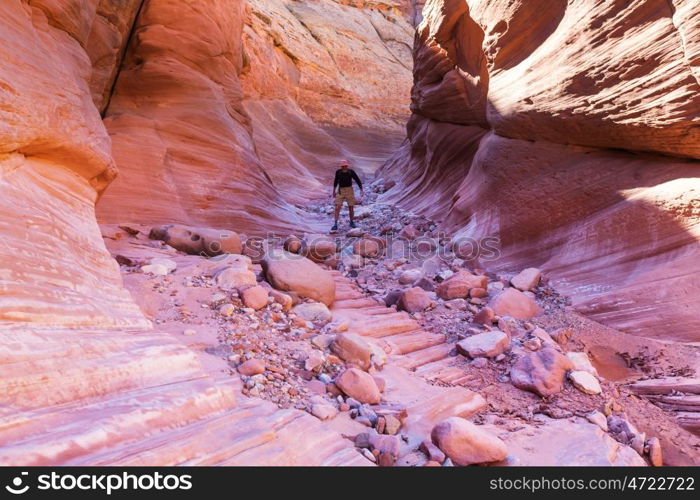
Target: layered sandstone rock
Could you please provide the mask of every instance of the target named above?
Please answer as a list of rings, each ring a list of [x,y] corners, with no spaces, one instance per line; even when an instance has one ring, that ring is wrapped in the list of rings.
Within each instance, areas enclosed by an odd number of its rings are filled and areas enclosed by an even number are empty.
[[[116,170],[110,154],[109,139],[91,99],[89,84],[92,63],[83,49],[97,14],[97,1],[89,2],[81,10],[77,2],[32,2],[31,6],[19,1],[5,2],[0,23],[0,57],[7,62],[0,69],[0,203],[3,215],[0,221],[0,320],[4,325],[28,323],[57,326],[113,326],[146,327],[148,323],[122,286],[117,264],[106,252],[94,214],[94,205],[98,195],[115,176]]]
[[[161,0],[144,2],[131,37],[131,42],[106,112],[106,124],[112,138],[114,155],[121,174],[99,205],[100,220],[109,223],[136,221],[152,223],[178,222],[192,225],[213,226],[253,233],[308,226],[290,203],[301,203],[311,197],[325,195],[339,158],[349,158],[357,168],[369,174],[402,140],[409,99],[412,28],[408,21],[407,1],[353,2],[284,0],[237,2],[208,0],[205,13],[197,1],[176,4]]]
[[[413,206],[420,212],[444,219],[444,229],[457,230],[462,237],[500,237],[500,259],[481,263],[493,269],[518,269],[532,264],[542,267],[560,289],[572,293],[576,307],[597,319],[636,334],[697,340],[700,287],[692,277],[698,266],[700,228],[698,162],[700,155],[700,87],[698,80],[698,4],[682,1],[595,2],[591,0],[540,2],[488,0],[434,0],[427,2],[414,53],[415,83],[408,141],[383,169],[382,175],[401,182],[386,198]],[[661,326],[674,324],[673,333]]]

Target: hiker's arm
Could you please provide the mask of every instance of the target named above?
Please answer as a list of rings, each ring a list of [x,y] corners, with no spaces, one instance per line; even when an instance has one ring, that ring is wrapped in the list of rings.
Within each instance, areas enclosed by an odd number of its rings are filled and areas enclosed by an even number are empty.
[[[336,193],[337,186],[338,186],[340,181],[339,176],[339,172],[336,172],[335,177],[332,194],[333,197],[335,197]]]
[[[353,178],[356,182],[361,192],[363,192],[363,188],[362,183],[359,177],[355,171],[353,169],[352,176]]]

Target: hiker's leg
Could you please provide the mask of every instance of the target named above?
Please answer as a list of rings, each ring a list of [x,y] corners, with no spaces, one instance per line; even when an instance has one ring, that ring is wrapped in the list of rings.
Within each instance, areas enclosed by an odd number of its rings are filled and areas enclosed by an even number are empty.
[[[352,203],[348,202],[349,214],[350,222],[352,223],[354,220],[354,206]]]
[[[340,203],[336,202],[335,207],[335,221],[336,225],[338,223],[341,210],[342,206],[342,202]]]

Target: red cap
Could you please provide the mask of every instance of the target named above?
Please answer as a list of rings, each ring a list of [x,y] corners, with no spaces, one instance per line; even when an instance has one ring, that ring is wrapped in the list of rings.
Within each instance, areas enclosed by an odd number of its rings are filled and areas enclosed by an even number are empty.
[[[339,162],[339,166],[341,167],[345,166],[349,166],[349,162],[346,160],[342,160]]]

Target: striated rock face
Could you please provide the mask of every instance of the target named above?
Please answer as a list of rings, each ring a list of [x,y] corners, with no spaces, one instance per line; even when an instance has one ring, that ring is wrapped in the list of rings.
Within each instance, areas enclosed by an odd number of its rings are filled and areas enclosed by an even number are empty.
[[[474,238],[500,237],[500,259],[481,263],[493,269],[519,269],[528,265],[539,265],[561,289],[572,294],[577,307],[597,320],[637,334],[698,341],[700,286],[692,277],[698,269],[700,222],[698,161],[700,157],[699,4],[685,1],[596,2],[592,0],[527,1],[482,0],[431,0],[426,3],[414,51],[415,73],[409,139],[383,168],[382,175],[400,182],[386,197],[443,220],[443,228]],[[674,324],[673,333],[662,326]]]
[[[235,2],[208,0],[205,13],[199,2],[146,1],[141,9],[124,62],[105,113],[105,123],[112,139],[114,156],[121,174],[99,204],[100,220],[107,223],[134,221],[153,223],[177,222],[186,224],[220,227],[258,234],[268,229],[287,229],[305,225],[291,203],[301,203],[311,197],[325,195],[339,159],[348,157],[358,169],[371,172],[402,142],[408,110],[410,82],[410,47],[413,35],[406,1],[365,2],[303,1],[286,0]]]
[[[98,195],[115,176],[116,170],[111,157],[109,139],[90,96],[91,61],[83,49],[97,15],[97,2],[79,2],[92,6],[80,9],[77,2],[32,2],[31,7],[19,0],[4,2],[0,25],[0,57],[5,61],[0,70],[0,205],[3,214],[0,223],[0,327],[25,323],[56,326],[127,327],[147,327],[148,323],[121,284],[118,266],[105,250],[95,218],[94,207]]]

